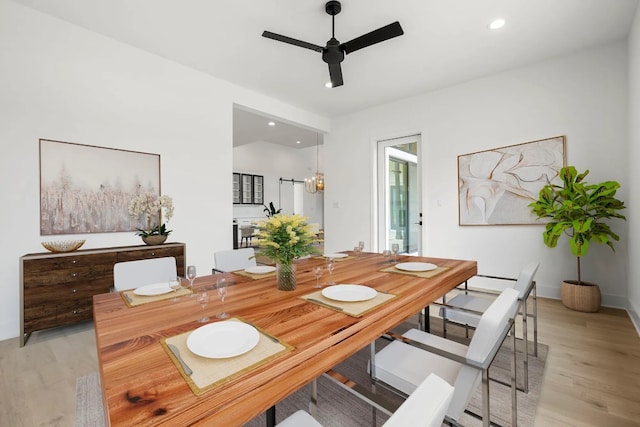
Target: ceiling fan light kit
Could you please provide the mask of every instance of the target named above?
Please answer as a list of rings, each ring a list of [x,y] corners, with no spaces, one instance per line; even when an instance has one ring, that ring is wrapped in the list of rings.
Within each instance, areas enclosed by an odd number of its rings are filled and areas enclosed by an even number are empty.
[[[343,80],[341,64],[345,56],[360,49],[373,45],[404,34],[402,27],[397,21],[344,43],[340,43],[335,37],[335,17],[341,10],[341,3],[338,1],[328,1],[325,5],[325,9],[326,13],[332,16],[332,37],[327,42],[325,47],[295,39],[268,31],[264,31],[262,35],[263,37],[290,44],[312,50],[322,53],[322,58],[324,62],[328,64],[331,83],[331,87],[343,86]]]

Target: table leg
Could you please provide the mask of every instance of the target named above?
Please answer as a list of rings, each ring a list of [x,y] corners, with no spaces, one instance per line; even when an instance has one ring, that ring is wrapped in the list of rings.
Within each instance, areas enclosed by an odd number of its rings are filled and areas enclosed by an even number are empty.
[[[267,427],[275,427],[276,423],[275,405],[266,410],[266,423]]]
[[[424,309],[424,331],[428,333],[430,332],[430,315],[429,306],[426,306]]]

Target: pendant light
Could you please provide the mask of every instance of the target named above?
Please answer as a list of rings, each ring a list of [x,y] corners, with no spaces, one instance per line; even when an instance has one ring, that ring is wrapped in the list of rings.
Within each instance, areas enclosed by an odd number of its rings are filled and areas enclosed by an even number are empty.
[[[319,135],[317,132],[316,137],[316,172],[314,176],[310,178],[305,178],[304,182],[306,191],[313,194],[318,192],[318,191],[322,192],[324,189],[324,174],[319,172],[318,162],[319,154],[318,156],[319,144]]]

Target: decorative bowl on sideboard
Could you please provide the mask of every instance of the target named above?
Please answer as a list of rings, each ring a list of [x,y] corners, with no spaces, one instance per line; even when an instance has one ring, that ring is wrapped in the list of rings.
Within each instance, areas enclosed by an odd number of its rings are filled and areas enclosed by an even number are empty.
[[[71,252],[76,250],[80,248],[85,242],[85,240],[68,240],[64,241],[53,241],[41,242],[42,246],[48,250],[55,253],[60,253]]]

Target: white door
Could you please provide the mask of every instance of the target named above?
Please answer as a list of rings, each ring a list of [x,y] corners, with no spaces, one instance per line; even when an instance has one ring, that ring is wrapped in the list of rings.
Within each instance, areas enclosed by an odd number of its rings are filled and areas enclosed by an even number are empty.
[[[420,134],[406,137],[378,141],[377,154],[377,178],[378,222],[377,231],[378,251],[389,249],[393,243],[398,243],[400,247],[400,253],[421,255],[421,235],[422,231],[421,222],[420,178],[421,174],[419,161],[420,143]]]

